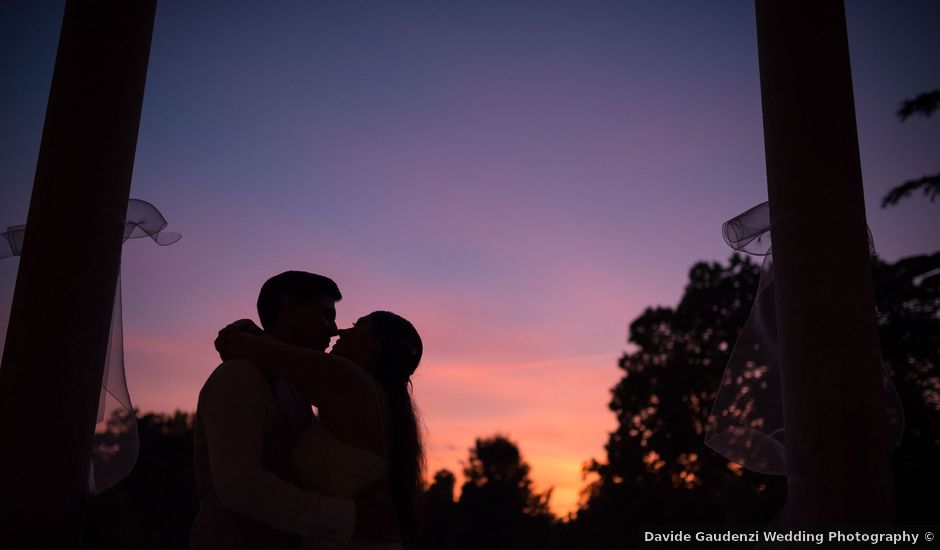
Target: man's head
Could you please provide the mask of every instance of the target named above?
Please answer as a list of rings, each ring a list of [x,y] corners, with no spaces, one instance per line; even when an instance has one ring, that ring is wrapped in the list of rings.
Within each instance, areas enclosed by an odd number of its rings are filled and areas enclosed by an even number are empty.
[[[258,297],[257,306],[260,322],[265,331],[281,341],[311,349],[324,350],[328,347],[331,337],[337,333],[335,304],[342,296],[335,282],[328,277],[300,271],[288,271],[268,279],[262,287]]]

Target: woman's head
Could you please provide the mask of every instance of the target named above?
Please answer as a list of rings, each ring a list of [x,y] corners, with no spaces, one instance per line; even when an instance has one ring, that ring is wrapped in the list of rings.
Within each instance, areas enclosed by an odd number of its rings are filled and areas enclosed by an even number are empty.
[[[418,519],[417,502],[424,466],[424,457],[418,419],[409,389],[410,378],[421,360],[423,349],[421,338],[412,324],[398,315],[385,311],[375,311],[358,320],[352,328],[340,331],[340,337],[331,351],[355,362],[372,374],[385,391],[389,410],[389,430],[391,435],[388,456],[390,485],[402,537],[407,541],[415,540]]]
[[[332,351],[355,362],[367,370],[383,384],[406,384],[420,362],[423,352],[423,344],[417,331],[409,321],[393,313],[385,311],[375,311],[357,320],[351,328],[338,331],[340,336],[334,345]]]

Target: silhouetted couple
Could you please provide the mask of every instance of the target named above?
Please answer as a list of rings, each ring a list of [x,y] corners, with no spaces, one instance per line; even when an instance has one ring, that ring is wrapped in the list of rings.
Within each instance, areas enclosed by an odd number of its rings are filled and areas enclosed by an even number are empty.
[[[192,549],[397,549],[414,537],[417,526],[416,502],[424,459],[409,386],[422,354],[422,341],[410,322],[392,313],[379,310],[359,319],[351,328],[337,331],[335,303],[342,298],[336,283],[325,276],[291,270],[271,278],[262,287],[256,304],[263,330],[248,320],[237,321],[221,330],[215,344],[224,362],[211,375],[200,392],[195,423],[195,481],[201,505],[191,535]],[[326,353],[331,336],[340,335],[330,353]]]

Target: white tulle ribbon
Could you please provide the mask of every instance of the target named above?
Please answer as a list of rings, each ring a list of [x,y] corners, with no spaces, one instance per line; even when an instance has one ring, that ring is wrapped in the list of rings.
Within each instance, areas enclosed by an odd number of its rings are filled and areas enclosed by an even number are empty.
[[[709,420],[705,438],[706,445],[729,460],[755,472],[776,475],[787,475],[783,417],[783,406],[775,312],[769,207],[766,201],[726,222],[722,229],[725,242],[735,250],[763,258],[755,300],[747,320],[739,335],[726,366]],[[889,449],[893,449],[899,444],[904,426],[903,409],[895,387],[885,365],[883,377],[884,397]],[[874,255],[874,246],[869,232],[869,250]]]
[[[136,417],[127,388],[124,365],[122,316],[120,274],[115,285],[115,295],[111,321],[108,346],[101,384],[96,428],[93,443],[89,473],[89,493],[96,494],[112,486],[129,474],[136,462],[139,448]],[[167,222],[158,209],[146,201],[131,198],[128,203],[123,240],[149,237],[160,246],[172,245],[182,237],[179,233],[164,232]],[[21,255],[26,225],[11,226],[0,237],[0,259]]]

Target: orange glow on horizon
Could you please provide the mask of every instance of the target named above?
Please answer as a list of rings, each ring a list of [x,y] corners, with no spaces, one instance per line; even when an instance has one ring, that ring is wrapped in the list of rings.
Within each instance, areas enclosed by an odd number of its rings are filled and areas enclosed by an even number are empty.
[[[438,359],[430,353],[414,376],[414,396],[424,425],[428,480],[440,469],[449,469],[457,478],[457,496],[463,481],[462,468],[476,439],[502,433],[518,445],[523,458],[530,466],[535,492],[553,490],[550,505],[551,511],[561,518],[576,511],[582,490],[587,484],[582,478],[582,466],[593,458],[605,459],[603,446],[617,423],[608,409],[609,391],[623,373],[616,367],[617,353],[515,362],[481,362]],[[131,334],[126,336],[125,349],[129,385],[134,405],[142,411],[194,410],[199,390],[218,360],[213,351],[198,338],[166,340]]]

